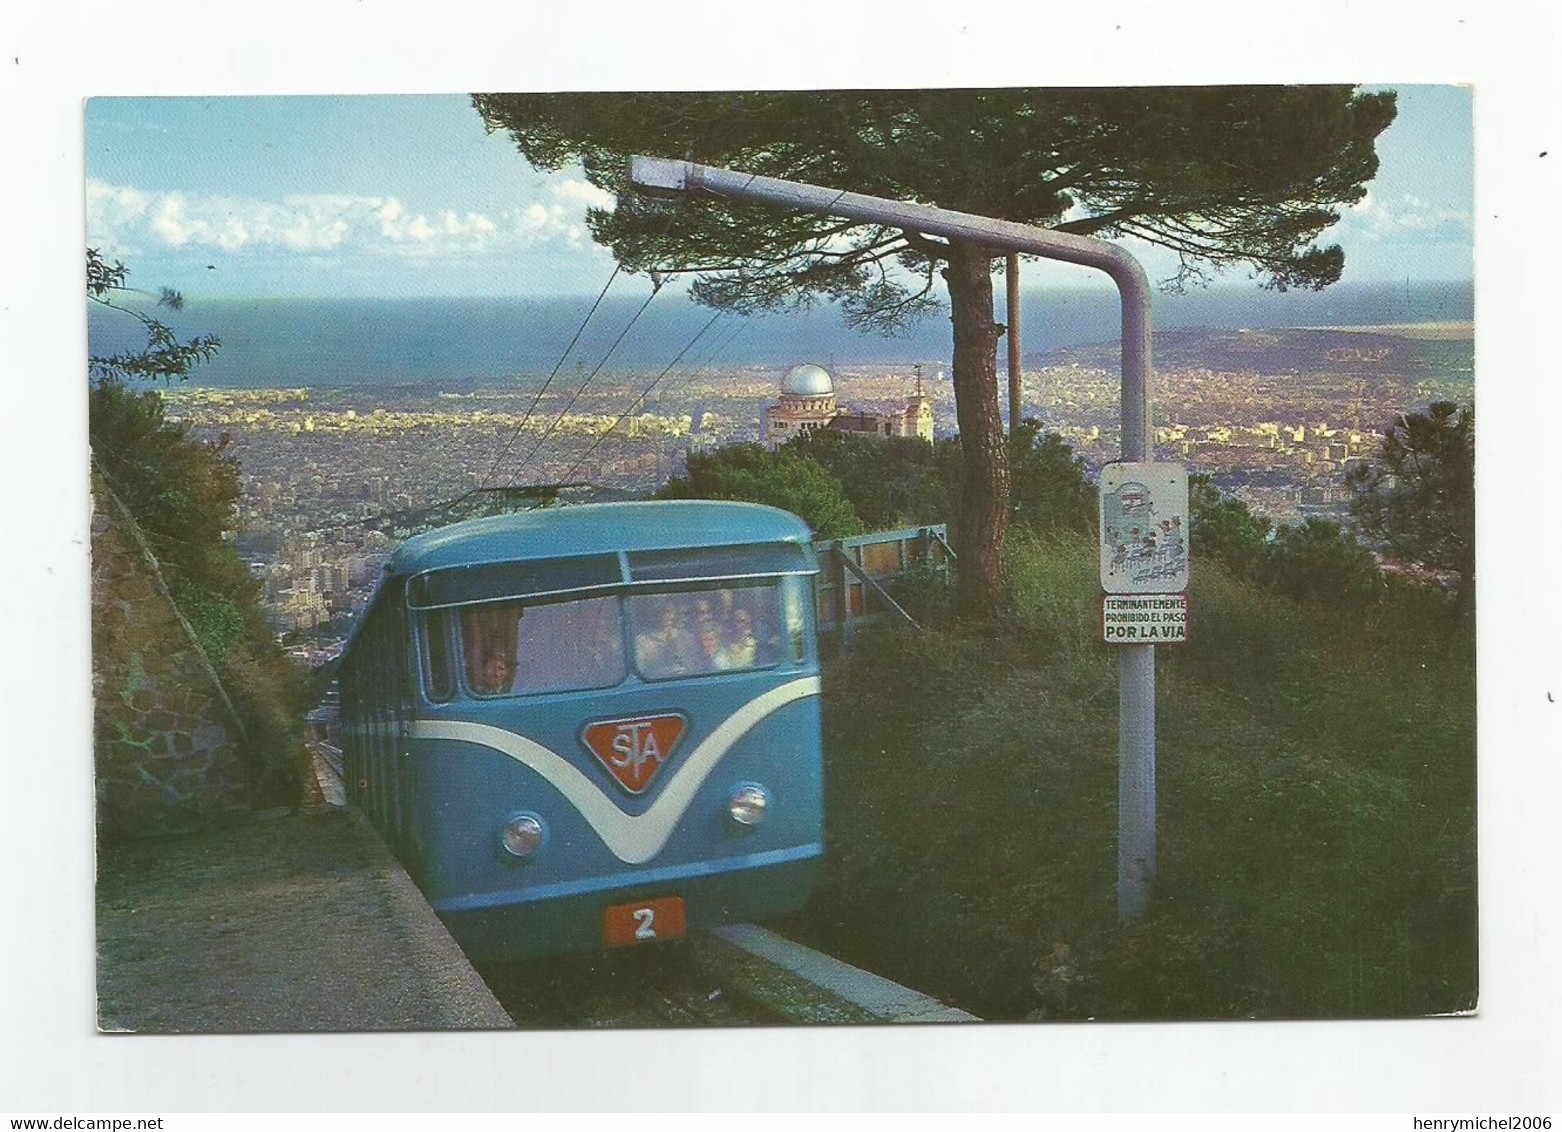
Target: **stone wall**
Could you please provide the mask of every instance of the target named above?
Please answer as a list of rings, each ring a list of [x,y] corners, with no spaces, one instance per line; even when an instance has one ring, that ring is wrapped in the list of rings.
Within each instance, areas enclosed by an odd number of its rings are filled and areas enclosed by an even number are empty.
[[[133,836],[170,832],[199,824],[222,812],[246,806],[250,785],[239,755],[240,728],[210,664],[168,596],[153,558],[137,537],[133,522],[104,491],[98,490],[92,528],[92,630],[95,709],[94,730],[98,827],[105,836]]]

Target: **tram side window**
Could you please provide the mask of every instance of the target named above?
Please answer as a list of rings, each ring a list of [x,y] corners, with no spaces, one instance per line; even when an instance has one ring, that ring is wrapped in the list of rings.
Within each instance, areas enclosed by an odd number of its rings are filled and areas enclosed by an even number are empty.
[[[808,579],[801,577],[792,577],[785,580],[783,594],[784,617],[793,661],[802,662],[807,657],[807,629],[805,603],[810,583]]]
[[[777,591],[775,583],[636,595],[631,600],[636,636],[636,666],[641,675],[651,680],[771,667],[781,660]]]
[[[421,623],[426,669],[426,679],[429,698],[436,702],[445,702],[452,698],[455,686],[454,673],[450,652],[448,611],[428,611],[421,616]]]
[[[609,596],[528,606],[519,601],[499,601],[461,610],[462,645],[467,685],[480,696],[535,693],[610,687],[620,683],[626,674],[620,598]]]

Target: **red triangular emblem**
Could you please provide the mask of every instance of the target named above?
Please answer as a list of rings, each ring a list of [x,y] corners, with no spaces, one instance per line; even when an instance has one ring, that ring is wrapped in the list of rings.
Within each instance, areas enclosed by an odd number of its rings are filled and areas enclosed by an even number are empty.
[[[658,771],[671,756],[686,728],[685,718],[677,713],[602,721],[586,725],[582,733],[583,742],[627,791],[639,795],[648,787]]]

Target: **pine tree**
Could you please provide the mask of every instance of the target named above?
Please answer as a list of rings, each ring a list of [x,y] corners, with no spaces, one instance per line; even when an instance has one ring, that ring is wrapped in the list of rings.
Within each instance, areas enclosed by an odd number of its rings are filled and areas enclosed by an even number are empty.
[[[1354,493],[1350,514],[1363,535],[1392,559],[1457,574],[1459,608],[1467,608],[1475,592],[1474,409],[1437,401],[1424,413],[1400,415],[1385,434],[1377,461],[1352,467],[1346,481]]]
[[[491,130],[507,130],[528,162],[552,170],[579,160],[592,183],[620,195],[617,209],[591,211],[589,229],[629,270],[692,273],[696,300],[745,313],[836,300],[854,327],[889,332],[938,307],[935,283],[940,273],[947,287],[953,331],[952,373],[965,468],[961,505],[960,607],[986,615],[1003,607],[1002,550],[1011,509],[1009,471],[999,406],[992,273],[1003,257],[992,249],[899,230],[710,197],[660,205],[627,194],[627,156],[636,153],[675,158],[1101,237],[1135,236],[1176,252],[1181,268],[1169,283],[1177,287],[1225,266],[1246,265],[1269,287],[1322,287],[1340,278],[1344,252],[1314,242],[1364,190],[1378,168],[1373,142],[1395,117],[1393,93],[1360,93],[1347,86],[662,93],[478,94],[473,102]]]

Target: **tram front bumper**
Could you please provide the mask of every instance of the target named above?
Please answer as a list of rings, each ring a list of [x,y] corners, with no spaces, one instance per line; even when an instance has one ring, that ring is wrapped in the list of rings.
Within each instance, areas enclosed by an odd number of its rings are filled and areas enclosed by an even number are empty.
[[[434,901],[433,908],[472,961],[499,961],[594,951],[609,946],[657,942],[731,923],[760,919],[796,911],[806,904],[820,868],[823,845],[812,844],[730,861],[703,862],[527,889]],[[626,937],[622,926],[628,916],[635,930]]]

